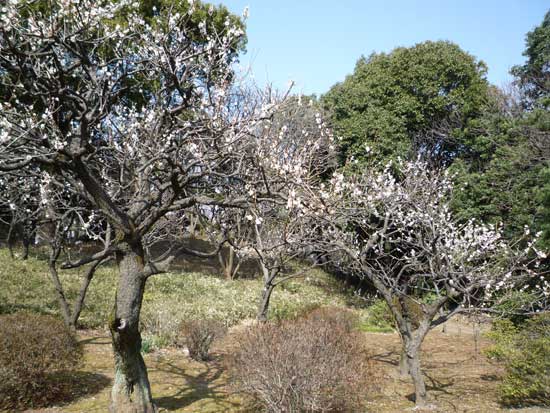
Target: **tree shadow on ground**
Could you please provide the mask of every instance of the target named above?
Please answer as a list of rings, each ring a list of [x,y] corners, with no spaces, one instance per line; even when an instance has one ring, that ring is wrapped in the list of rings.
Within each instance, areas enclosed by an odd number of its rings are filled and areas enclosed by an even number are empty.
[[[173,411],[184,408],[195,402],[202,400],[207,400],[212,407],[217,406],[221,412],[241,405],[230,400],[228,390],[225,381],[219,380],[224,372],[221,356],[215,356],[210,361],[202,363],[200,371],[190,370],[196,374],[189,373],[189,369],[184,369],[176,365],[169,360],[159,360],[154,369],[171,376],[175,379],[165,384],[177,389],[175,393],[169,396],[155,398],[155,402],[157,406],[169,411]]]
[[[369,358],[371,360],[380,362],[395,366],[398,366],[399,362],[400,353],[396,351],[389,350],[389,351],[383,353],[375,354],[370,355]]]
[[[112,343],[111,338],[108,336],[94,336],[92,337],[79,339],[79,343],[82,345],[111,345]]]

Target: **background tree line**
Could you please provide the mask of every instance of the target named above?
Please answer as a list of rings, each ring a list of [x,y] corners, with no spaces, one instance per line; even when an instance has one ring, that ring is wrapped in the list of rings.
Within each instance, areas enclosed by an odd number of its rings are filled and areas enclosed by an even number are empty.
[[[321,105],[328,111],[337,136],[341,138],[341,163],[357,169],[373,163],[383,164],[388,159],[420,157],[433,164],[449,167],[455,177],[455,189],[453,193],[453,209],[464,220],[475,218],[485,222],[503,223],[507,234],[511,238],[522,233],[525,224],[536,231],[543,231],[541,246],[550,247],[549,209],[550,115],[550,12],[545,15],[541,24],[526,35],[525,63],[512,68],[513,83],[504,89],[489,84],[486,78],[487,67],[484,62],[464,51],[457,45],[447,41],[428,41],[408,48],[400,47],[389,53],[375,53],[359,59],[353,72],[321,97]]]

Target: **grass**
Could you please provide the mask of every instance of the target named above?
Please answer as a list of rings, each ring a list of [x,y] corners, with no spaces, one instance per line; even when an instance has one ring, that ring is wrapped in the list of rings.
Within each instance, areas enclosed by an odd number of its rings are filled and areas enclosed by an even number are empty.
[[[259,280],[245,279],[230,281],[200,272],[176,272],[152,277],[147,284],[142,314],[146,361],[156,402],[163,411],[244,412],[247,404],[241,395],[234,393],[224,366],[225,355],[232,350],[229,344],[221,342],[214,351],[214,361],[207,363],[198,363],[191,360],[177,348],[156,349],[172,345],[179,321],[195,318],[214,318],[222,320],[229,326],[254,317],[262,286]],[[358,327],[363,332],[370,357],[373,388],[368,398],[368,410],[385,413],[408,411],[414,406],[410,399],[412,388],[409,380],[400,378],[396,372],[400,349],[398,334],[375,334],[391,331],[391,320],[383,303],[376,300],[366,308],[363,300],[357,300],[328,275],[316,269],[303,278],[291,281],[275,290],[270,311],[271,318],[292,318],[313,307],[325,305],[350,308],[357,313],[361,321]],[[510,411],[498,405],[497,387],[501,369],[479,354],[467,326],[459,325],[445,334],[435,330],[430,333],[423,347],[423,360],[430,396],[438,408],[433,411],[496,412]],[[62,406],[63,412],[103,412],[107,410],[112,372],[112,353],[109,335],[103,329],[113,304],[117,274],[115,266],[105,266],[99,269],[92,283],[81,320],[83,326],[94,330],[80,330],[79,335],[85,349],[85,361],[79,376],[75,378],[79,383],[79,393],[67,398]],[[11,260],[6,249],[0,249],[0,313],[9,313],[24,309],[58,316],[58,307],[44,257],[36,252],[27,260]],[[83,270],[60,271],[61,278],[71,301],[76,295]],[[484,338],[481,347],[486,348],[489,343]],[[542,410],[529,409],[534,413]]]
[[[245,278],[231,281],[209,274],[197,272],[174,272],[151,277],[147,283],[141,317],[146,352],[174,344],[177,339],[178,327],[182,320],[201,319],[217,319],[230,326],[255,317],[262,288],[262,280]],[[59,315],[59,308],[49,274],[45,256],[34,250],[28,260],[11,259],[6,249],[0,249],[0,313],[11,313],[21,310],[28,310],[44,314]],[[305,277],[289,281],[274,290],[269,314],[272,319],[282,319],[293,318],[310,309],[321,306],[349,307],[350,293],[343,290],[339,283],[321,269],[311,269]],[[115,266],[111,264],[99,267],[91,284],[80,320],[81,327],[100,329],[105,328],[114,300],[117,271]],[[66,295],[71,302],[77,295],[81,278],[85,269],[60,270],[60,278],[66,291]],[[380,324],[378,306],[374,318],[367,310],[356,304],[355,309],[362,320],[360,328],[364,331],[388,331],[388,326]]]

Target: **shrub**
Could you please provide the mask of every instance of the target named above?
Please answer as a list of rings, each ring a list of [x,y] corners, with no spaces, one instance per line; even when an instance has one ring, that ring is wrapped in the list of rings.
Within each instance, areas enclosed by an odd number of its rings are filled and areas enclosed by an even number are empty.
[[[390,332],[394,330],[394,320],[386,302],[382,299],[375,299],[367,309],[366,313],[366,317],[363,317],[361,325],[361,331],[380,332]]]
[[[41,405],[55,398],[54,380],[47,380],[51,374],[74,369],[78,365],[82,355],[80,347],[73,334],[67,329],[62,321],[51,316],[39,315],[27,313],[18,313],[11,315],[0,316],[0,409]]]
[[[504,404],[513,406],[524,405],[550,405],[550,314],[547,313],[533,318],[527,322],[519,332],[515,335],[510,346],[501,346],[501,357],[505,362],[506,373],[500,388],[501,399]]]
[[[191,358],[198,361],[207,361],[209,358],[209,354],[210,348],[214,340],[222,337],[226,332],[227,328],[219,320],[193,320],[182,323],[180,330],[181,337],[183,335],[183,342],[187,347]]]
[[[275,323],[269,323],[251,326],[235,337],[235,349],[230,361],[229,370],[234,379],[237,390],[251,396],[269,412],[318,412],[359,411],[360,395],[364,389],[365,357],[360,334],[353,329],[357,321],[350,312],[332,308],[316,309],[302,318]]]
[[[512,321],[508,319],[500,319],[493,322],[491,330],[485,335],[494,343],[485,350],[485,354],[490,358],[500,361],[504,361],[511,356],[512,353],[516,351],[515,346],[515,342],[517,338],[518,329]]]
[[[352,311],[347,309],[329,306],[321,307],[313,309],[302,317],[312,323],[323,323],[329,327],[333,327],[338,329],[342,329],[346,334],[349,334],[356,330],[359,324],[358,316]]]

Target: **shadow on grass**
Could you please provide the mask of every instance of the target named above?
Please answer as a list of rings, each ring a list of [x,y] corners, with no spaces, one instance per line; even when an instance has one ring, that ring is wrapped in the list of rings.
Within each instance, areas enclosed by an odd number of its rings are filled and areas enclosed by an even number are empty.
[[[24,312],[24,311],[36,313],[36,314],[49,315],[52,313],[46,310],[41,306],[37,305],[19,304],[11,303],[9,304],[0,304],[0,314],[13,314],[17,312]]]
[[[224,371],[220,356],[214,358],[210,361],[202,364],[203,367],[198,374],[189,374],[186,369],[181,368],[168,360],[159,361],[154,369],[177,378],[170,385],[178,389],[173,395],[155,398],[155,404],[160,407],[169,411],[173,411],[184,408],[191,404],[204,399],[212,408],[216,407],[220,411],[225,411],[232,407],[240,407],[240,404],[230,400],[226,385],[224,381],[216,382],[220,378]]]
[[[87,338],[83,338],[78,341],[82,345],[111,345],[112,343],[110,336],[104,335],[106,336],[95,336]]]
[[[6,397],[0,397],[0,410],[5,409],[8,411],[22,411],[28,408],[43,408],[55,405],[62,405],[71,403],[81,398],[93,395],[98,393],[111,384],[111,379],[102,374],[80,371],[74,372],[61,372],[49,374],[41,381],[40,385],[27,389],[26,394],[21,396],[21,387],[18,387],[18,391],[5,392],[10,395]]]

